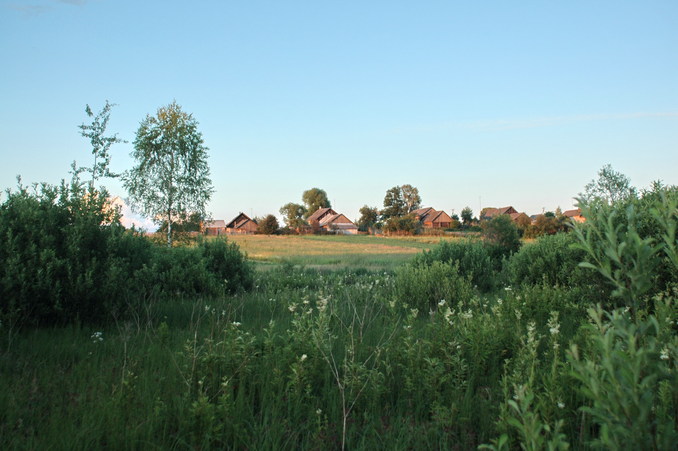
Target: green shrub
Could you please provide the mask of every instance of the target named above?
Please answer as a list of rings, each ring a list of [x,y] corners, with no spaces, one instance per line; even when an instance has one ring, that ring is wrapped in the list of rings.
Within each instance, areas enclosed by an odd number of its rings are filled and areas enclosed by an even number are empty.
[[[33,192],[22,186],[15,192],[7,191],[7,199],[0,207],[0,310],[3,314],[14,315],[35,324],[99,319],[110,310],[120,308],[126,301],[129,290],[129,279],[143,263],[146,245],[141,243],[142,238],[125,231],[118,221],[117,212],[110,207],[107,193],[84,189],[75,178],[70,185],[63,183],[59,186],[40,185],[35,187]]]
[[[586,254],[583,250],[572,247],[577,241],[575,234],[563,233],[543,236],[533,243],[524,245],[518,252],[511,256],[506,265],[506,277],[510,284],[515,286],[544,284],[549,286],[576,287],[589,287],[599,292],[604,289],[604,282],[601,277],[584,268],[580,267],[579,263],[586,260]]]
[[[498,277],[501,266],[501,258],[500,253],[494,251],[494,246],[478,241],[465,240],[467,241],[443,241],[435,247],[415,257],[413,264],[418,265],[430,265],[435,262],[452,263],[457,264],[459,274],[469,279],[473,285],[486,292],[490,291],[499,285]]]
[[[464,276],[459,273],[457,264],[445,263],[436,261],[429,265],[406,265],[398,269],[395,280],[395,294],[397,299],[413,308],[417,308],[422,314],[437,310],[439,302],[443,300],[450,303],[455,304],[461,301],[467,301],[472,295],[472,288],[470,283]]]

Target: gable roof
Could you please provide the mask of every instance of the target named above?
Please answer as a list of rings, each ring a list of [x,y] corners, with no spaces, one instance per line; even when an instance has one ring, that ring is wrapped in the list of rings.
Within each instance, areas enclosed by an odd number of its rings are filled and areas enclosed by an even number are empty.
[[[563,215],[567,217],[570,217],[581,216],[581,209],[577,208],[578,209],[568,210],[563,212]]]
[[[327,207],[325,208],[320,208],[313,213],[312,215],[307,218],[307,220],[310,224],[311,221],[316,221],[320,222],[321,219],[328,214],[336,215],[338,213],[331,208]]]
[[[206,228],[225,228],[226,226],[225,221],[223,220],[210,220],[212,221],[207,221],[204,226]]]
[[[232,228],[236,229],[240,228],[244,226],[249,222],[256,224],[256,221],[254,221],[242,212],[237,216],[230,222],[225,226],[228,228]]]

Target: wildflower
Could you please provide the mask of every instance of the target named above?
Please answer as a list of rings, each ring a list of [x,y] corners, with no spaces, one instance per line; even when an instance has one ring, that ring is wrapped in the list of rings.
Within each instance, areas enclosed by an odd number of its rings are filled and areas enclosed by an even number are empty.
[[[316,411],[317,416],[318,415],[321,415],[322,413],[322,409],[318,408]]]
[[[103,333],[99,331],[97,331],[92,334],[91,338],[94,343],[103,341]]]
[[[438,306],[440,307],[444,306],[446,302],[445,299],[443,299],[438,302]]]
[[[293,313],[295,312],[296,308],[296,304],[292,304],[288,306],[288,310]]]
[[[499,306],[501,306],[503,304],[503,300],[500,298],[498,298],[497,301],[496,301]]]
[[[661,352],[660,357],[661,360],[667,360],[669,359],[669,355],[668,350],[666,347],[664,347]]]
[[[510,286],[508,286],[503,289],[506,291],[511,291],[512,289],[512,287]]]
[[[303,362],[307,359],[307,355],[306,354],[302,354],[301,358],[300,356],[300,361]]]
[[[205,307],[205,311],[207,314],[210,310],[210,307],[211,306],[207,305]]]
[[[236,327],[238,327],[242,324],[239,322],[235,321],[231,323],[233,324],[232,325]]]
[[[557,404],[557,406],[561,409],[563,409],[565,406],[565,404],[561,401],[560,400]]]

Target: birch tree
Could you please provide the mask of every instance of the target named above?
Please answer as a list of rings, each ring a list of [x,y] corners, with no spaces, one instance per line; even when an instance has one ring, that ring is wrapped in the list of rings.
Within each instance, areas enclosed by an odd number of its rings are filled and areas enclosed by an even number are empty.
[[[178,103],[174,102],[166,106],[159,108],[155,116],[148,115],[140,124],[134,143],[134,150],[131,155],[136,161],[136,165],[124,174],[124,184],[129,194],[129,203],[135,211],[153,219],[158,224],[167,223],[167,245],[172,246],[172,226],[179,218],[198,213],[204,218],[206,204],[211,197],[213,190],[207,158],[207,149],[204,145],[202,134],[197,130],[198,123],[191,114],[183,112]]]

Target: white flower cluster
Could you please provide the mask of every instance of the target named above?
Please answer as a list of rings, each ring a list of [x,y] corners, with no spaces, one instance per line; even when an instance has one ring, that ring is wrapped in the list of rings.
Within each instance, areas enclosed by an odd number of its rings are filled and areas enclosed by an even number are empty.
[[[94,343],[101,342],[103,341],[103,333],[99,331],[95,332],[91,335],[91,338]]]

